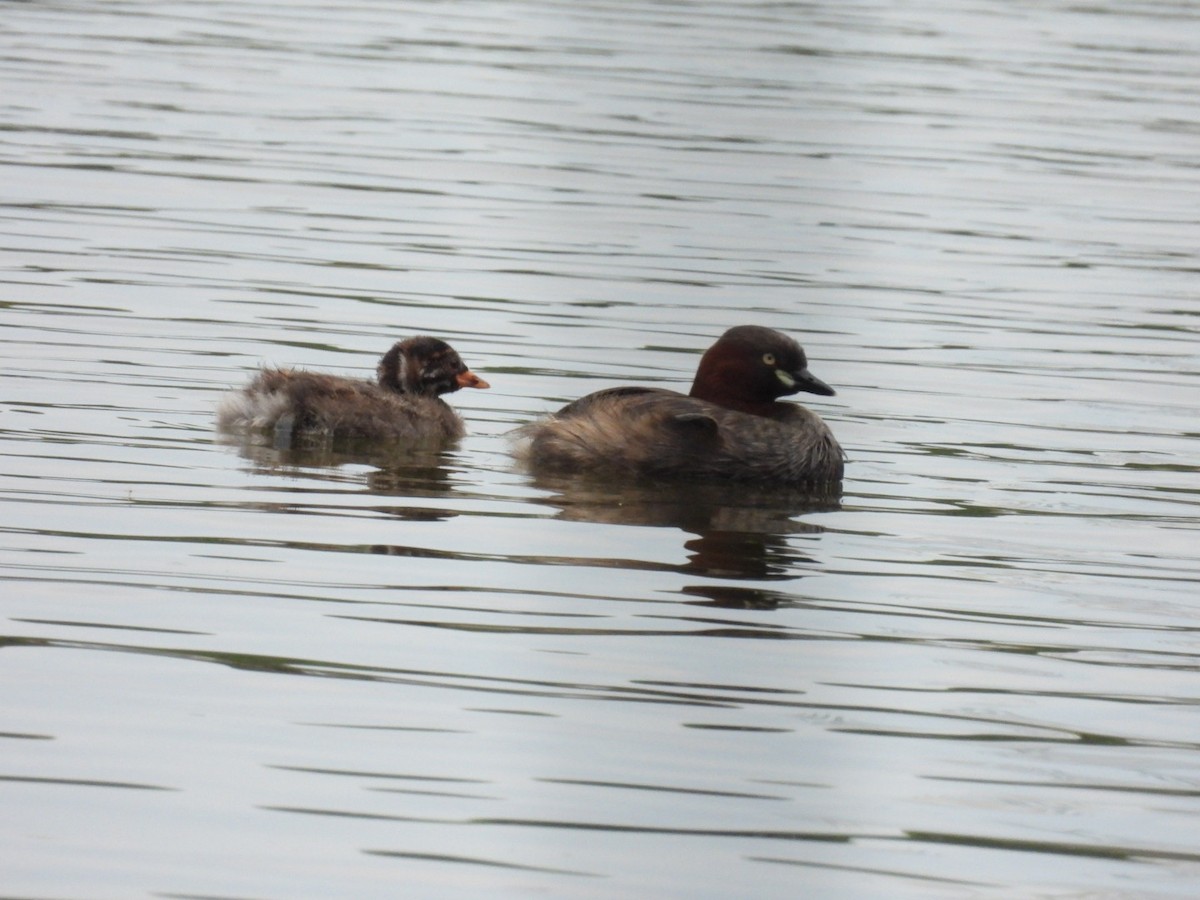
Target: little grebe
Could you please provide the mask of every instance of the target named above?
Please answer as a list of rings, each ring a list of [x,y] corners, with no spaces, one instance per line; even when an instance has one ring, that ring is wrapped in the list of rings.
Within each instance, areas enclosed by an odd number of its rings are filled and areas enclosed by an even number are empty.
[[[274,431],[277,444],[301,435],[338,439],[353,439],[424,444],[457,440],[466,432],[462,420],[439,396],[465,387],[488,388],[488,383],[469,370],[451,346],[431,336],[416,336],[396,343],[379,361],[376,382],[291,369],[265,368],[245,388],[228,393],[217,410],[220,428]]]
[[[829,396],[836,392],[808,371],[804,351],[793,339],[777,331],[759,326],[737,326],[727,331],[702,357],[689,396],[668,390],[644,387],[616,387],[584,396],[547,418],[520,428],[518,456],[537,471],[605,471],[657,477],[818,485],[838,482],[844,474],[844,453],[827,426],[814,412],[776,398],[802,391]]]

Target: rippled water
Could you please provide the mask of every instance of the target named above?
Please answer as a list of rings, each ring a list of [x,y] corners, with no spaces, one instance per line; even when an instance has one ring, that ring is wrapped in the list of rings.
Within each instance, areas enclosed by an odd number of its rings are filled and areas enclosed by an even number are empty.
[[[1190,4],[790,3],[74,3],[6,3],[0,43],[1,450],[0,629],[0,894],[36,897],[566,896],[571,897],[1193,897],[1199,872],[1198,427],[1199,13]],[[701,351],[726,327],[749,321],[796,335],[837,398],[809,398],[851,455],[842,503],[814,506],[787,493],[628,487],[531,478],[513,467],[504,433],[586,391],[623,382],[686,386]],[[213,432],[216,400],[264,361],[366,375],[393,339],[422,331],[448,338],[494,389],[453,395],[472,432],[457,448],[433,456],[289,454]]]

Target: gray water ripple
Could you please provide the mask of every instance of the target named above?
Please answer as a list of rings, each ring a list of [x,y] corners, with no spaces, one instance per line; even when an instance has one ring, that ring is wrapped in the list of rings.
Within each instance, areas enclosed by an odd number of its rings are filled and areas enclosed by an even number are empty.
[[[837,5],[576,3],[291,5],[209,2],[193,7],[131,1],[100,6],[9,4],[0,58],[1,281],[0,560],[6,797],[0,827],[15,849],[5,885],[21,895],[391,896],[397,879],[424,895],[689,896],[929,896],[1112,893],[1190,898],[1196,857],[1181,839],[1195,813],[1194,689],[1196,216],[1194,8],[1178,4],[998,7],[957,0],[911,10],[872,0]],[[850,453],[840,499],[536,481],[513,465],[504,433],[593,389],[636,383],[686,390],[700,354],[725,327],[751,321],[794,334],[838,397],[808,399]],[[265,362],[369,377],[383,348],[412,332],[446,337],[494,389],[451,397],[471,431],[457,447],[421,460],[378,451],[287,452],[214,434],[214,404]]]

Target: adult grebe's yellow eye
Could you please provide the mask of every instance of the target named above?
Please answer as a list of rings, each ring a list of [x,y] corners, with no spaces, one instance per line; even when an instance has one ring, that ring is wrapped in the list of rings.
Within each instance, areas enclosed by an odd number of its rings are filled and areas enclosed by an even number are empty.
[[[768,352],[763,355],[762,359],[764,363],[768,366],[774,366],[776,363],[776,358],[774,354]]]

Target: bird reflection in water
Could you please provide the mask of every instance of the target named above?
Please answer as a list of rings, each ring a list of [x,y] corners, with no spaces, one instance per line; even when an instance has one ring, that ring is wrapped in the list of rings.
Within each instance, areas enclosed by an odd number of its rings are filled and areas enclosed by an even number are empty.
[[[276,446],[267,438],[252,435],[222,436],[224,442],[235,445],[239,455],[253,463],[251,471],[256,474],[323,482],[349,490],[358,487],[378,496],[434,499],[448,496],[453,491],[453,477],[458,468],[451,464],[453,457],[444,447],[397,448],[393,446],[381,447],[378,443],[322,440],[298,441],[287,447]],[[400,506],[389,505],[370,508],[391,517],[412,521],[443,521],[456,517],[459,513],[449,510],[411,505]]]
[[[535,476],[534,485],[549,494],[536,502],[557,507],[556,519],[604,524],[675,528],[691,536],[683,541],[688,558],[682,565],[642,564],[645,568],[668,569],[705,578],[746,581],[778,581],[795,578],[814,563],[794,537],[821,534],[822,526],[797,519],[803,514],[841,509],[841,485],[819,488],[666,482],[621,482],[588,476],[547,474]],[[452,455],[441,449],[384,449],[323,442],[279,448],[266,441],[245,438],[238,442],[239,453],[253,463],[255,472],[362,489],[382,497],[402,497],[416,501],[443,498],[452,494],[459,469]],[[717,584],[701,584],[682,588],[685,594],[706,598],[704,604],[731,608],[774,608],[781,603],[778,592]],[[408,521],[442,522],[460,516],[460,511],[415,503],[370,507],[379,514]],[[461,551],[381,545],[371,547],[369,552],[399,556],[461,556]],[[635,561],[588,558],[568,561],[587,566],[639,567]],[[315,504],[308,500],[299,505],[316,512]]]
[[[777,580],[796,577],[798,566],[814,563],[790,539],[797,535],[822,533],[823,527],[795,518],[805,513],[838,510],[842,504],[840,484],[817,490],[771,486],[677,483],[625,483],[574,476],[538,475],[533,483],[552,495],[539,501],[559,507],[559,519],[606,524],[673,527],[696,536],[683,542],[689,559],[679,570],[687,573],[722,579]],[[710,598],[719,606],[728,592],[714,585]],[[743,592],[732,605],[744,607],[747,600]],[[703,593],[708,587],[699,586],[687,592]]]

